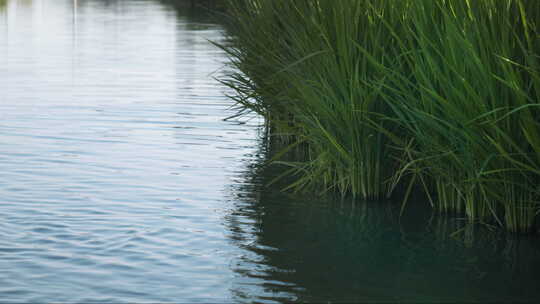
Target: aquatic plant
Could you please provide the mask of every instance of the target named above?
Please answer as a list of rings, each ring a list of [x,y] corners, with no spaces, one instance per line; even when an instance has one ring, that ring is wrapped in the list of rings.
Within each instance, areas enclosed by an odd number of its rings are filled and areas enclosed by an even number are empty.
[[[424,180],[432,180],[436,194],[435,207],[444,212],[464,212],[471,221],[495,221],[515,232],[530,230],[538,213],[540,170],[540,129],[538,96],[540,92],[539,37],[535,22],[540,16],[540,3],[520,0],[492,1],[456,1],[411,1],[411,22],[407,22],[408,34],[400,36],[398,44],[406,64],[407,74],[393,66],[379,66],[388,76],[383,83],[375,84],[388,92],[385,97],[393,112],[394,121],[407,130],[415,144],[409,147],[411,158],[405,168],[413,168],[422,175]]]
[[[382,77],[370,72],[371,60],[358,49],[358,44],[369,50],[372,56],[384,61],[388,55],[381,46],[392,43],[393,38],[375,15],[383,11],[392,12],[387,3],[376,8],[366,1],[346,0],[337,2],[323,1],[231,1],[231,11],[233,15],[231,45],[225,48],[238,72],[232,74],[224,82],[235,89],[238,94],[233,97],[239,106],[239,114],[253,110],[267,119],[271,135],[295,146],[302,145],[305,157],[295,162],[286,162],[291,168],[288,173],[298,176],[298,180],[290,186],[295,189],[319,189],[323,192],[336,191],[364,198],[378,198],[389,195],[394,185],[387,182],[393,170],[387,135],[380,131],[378,112],[385,112],[385,105],[374,90],[368,86],[367,80]]]
[[[229,26],[230,42],[222,47],[228,52],[235,70],[222,81],[235,90],[238,114],[253,111],[266,117],[270,135],[281,139],[292,149],[303,149],[303,157],[283,163],[291,167],[287,173],[297,178],[289,188],[337,192],[363,198],[386,198],[398,184],[404,185],[406,198],[413,188],[424,188],[434,208],[442,212],[465,213],[471,222],[492,222],[504,225],[512,232],[530,231],[540,207],[540,103],[540,37],[536,22],[540,19],[540,2],[520,0],[401,0],[343,0],[337,1],[229,0],[231,18]]]

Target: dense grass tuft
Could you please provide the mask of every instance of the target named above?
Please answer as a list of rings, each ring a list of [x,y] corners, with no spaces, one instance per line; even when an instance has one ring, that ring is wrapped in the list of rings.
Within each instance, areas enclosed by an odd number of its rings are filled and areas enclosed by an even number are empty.
[[[297,178],[290,188],[340,192],[367,199],[387,198],[400,182],[408,191],[421,186],[428,194],[434,207],[441,212],[464,213],[473,222],[498,223],[513,232],[530,232],[538,213],[540,197],[540,36],[537,23],[540,18],[540,1],[514,0],[378,0],[351,0],[329,1],[305,0],[229,0],[231,41],[223,47],[229,54],[236,71],[222,81],[235,89],[239,115],[251,110],[266,117],[269,133],[303,152],[297,161],[286,163]]]

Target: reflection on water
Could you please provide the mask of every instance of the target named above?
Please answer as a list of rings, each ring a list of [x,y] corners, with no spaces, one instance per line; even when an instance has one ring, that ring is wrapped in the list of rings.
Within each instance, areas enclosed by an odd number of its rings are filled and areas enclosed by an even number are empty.
[[[203,16],[176,10],[155,0],[35,0],[31,1],[9,0],[4,13],[0,14],[0,212],[0,302],[190,302],[230,302],[232,283],[236,275],[230,268],[230,260],[245,251],[230,243],[222,219],[229,208],[224,190],[242,167],[242,156],[254,150],[256,133],[255,125],[224,122],[230,102],[223,94],[224,88],[212,78],[225,60],[224,54],[207,40],[222,40],[222,28]]]
[[[275,168],[262,167],[265,152],[261,151],[259,157],[245,173],[243,183],[234,184],[231,191],[236,195],[235,209],[229,218],[229,227],[234,244],[251,251],[234,262],[235,271],[245,277],[245,284],[257,285],[259,289],[237,287],[235,296],[247,302],[251,299],[317,302],[440,302],[537,302],[540,296],[537,286],[540,263],[540,243],[538,239],[510,239],[503,233],[471,225],[458,218],[445,218],[426,213],[426,208],[412,204],[400,219],[398,206],[379,202],[352,202],[308,198],[288,195],[259,186],[273,179]]]

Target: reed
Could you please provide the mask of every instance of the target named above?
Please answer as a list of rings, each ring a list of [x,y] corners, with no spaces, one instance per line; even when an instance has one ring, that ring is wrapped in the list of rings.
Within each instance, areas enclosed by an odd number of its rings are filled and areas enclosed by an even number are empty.
[[[256,1],[231,1],[231,11],[233,15],[231,45],[225,48],[231,57],[234,67],[240,72],[231,74],[224,82],[235,89],[238,94],[234,96],[240,113],[252,110],[265,117],[272,135],[293,146],[303,146],[305,157],[295,162],[286,162],[291,168],[288,173],[298,176],[298,180],[290,186],[295,189],[317,189],[322,192],[335,191],[365,198],[380,198],[389,195],[393,185],[387,182],[393,171],[387,135],[379,130],[379,124],[383,124],[376,113],[384,112],[386,107],[375,91],[370,89],[366,80],[383,76],[370,73],[371,60],[358,49],[358,43],[371,52],[371,56],[383,61],[389,56],[382,46],[391,44],[393,39],[375,15],[384,12],[391,13],[400,9],[391,7],[398,5],[388,2],[376,7],[367,1],[345,0],[337,2],[323,1]]]
[[[392,108],[399,124],[408,131],[415,143],[409,167],[419,166],[428,170],[421,170],[424,179],[434,180],[436,195],[436,207],[443,211],[459,212],[464,210],[470,221],[497,222],[514,232],[530,231],[538,212],[540,155],[540,130],[538,97],[540,92],[539,37],[535,21],[539,19],[540,3],[516,0],[498,1],[455,1],[416,1],[411,4],[411,22],[407,23],[409,34],[402,36],[399,45],[406,62],[408,74],[391,66],[380,66],[381,71],[387,71],[389,75],[384,84],[388,92],[385,98]]]
[[[281,139],[291,147],[301,147],[303,157],[284,163],[292,168],[287,172],[298,178],[289,186],[295,189],[332,191],[363,198],[375,199],[389,196],[396,185],[405,184],[405,198],[414,187],[425,189],[434,207],[441,212],[465,213],[471,222],[495,222],[516,233],[530,231],[538,214],[540,198],[540,103],[540,37],[537,23],[540,18],[540,2],[521,0],[382,0],[298,1],[276,0],[228,0],[230,41],[221,47],[228,52],[235,70],[221,81],[237,91],[233,97],[237,103],[238,115],[253,111],[265,117],[270,135]]]

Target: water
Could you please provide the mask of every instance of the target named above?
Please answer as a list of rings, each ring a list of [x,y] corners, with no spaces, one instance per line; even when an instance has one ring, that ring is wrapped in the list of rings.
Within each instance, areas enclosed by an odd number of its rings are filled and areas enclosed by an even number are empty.
[[[354,203],[288,195],[263,186],[276,172],[262,166],[267,158],[266,144],[258,137],[260,119],[241,122],[224,121],[231,102],[223,95],[227,90],[214,80],[227,57],[207,40],[223,41],[223,28],[205,16],[155,0],[0,0],[0,302],[193,302],[382,301],[425,302],[434,301],[537,302],[540,298],[537,276],[540,269],[540,244],[537,238],[512,239],[499,232],[468,226],[458,219],[442,219],[412,206],[400,220],[398,206],[384,203]]]

